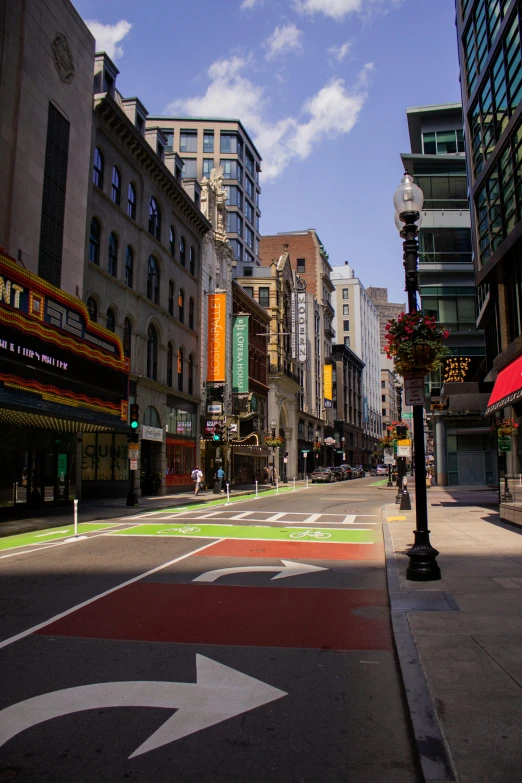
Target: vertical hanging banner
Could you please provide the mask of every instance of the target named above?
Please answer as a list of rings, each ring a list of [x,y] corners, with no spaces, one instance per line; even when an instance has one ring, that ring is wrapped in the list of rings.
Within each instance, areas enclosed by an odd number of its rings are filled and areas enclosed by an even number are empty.
[[[233,352],[233,384],[232,389],[233,393],[241,394],[249,392],[249,380],[248,376],[249,366],[249,315],[238,315],[233,317],[233,332],[232,336]]]
[[[226,293],[208,294],[208,361],[207,382],[225,382],[226,378]]]
[[[297,292],[297,315],[298,337],[298,361],[303,363],[307,361],[307,324],[306,301],[306,292]]]
[[[325,364],[323,369],[324,385],[324,407],[328,408],[332,407],[333,393],[333,365],[329,364]]]
[[[297,326],[296,315],[296,295],[293,291],[291,294],[291,338],[292,358],[295,359],[297,358],[296,345],[296,330]]]

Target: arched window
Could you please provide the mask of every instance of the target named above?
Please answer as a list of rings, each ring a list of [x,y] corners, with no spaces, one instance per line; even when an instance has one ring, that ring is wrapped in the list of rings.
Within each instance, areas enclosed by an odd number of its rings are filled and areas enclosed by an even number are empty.
[[[128,190],[128,197],[127,212],[128,216],[135,220],[136,218],[136,191],[134,185],[131,183],[129,183]]]
[[[182,236],[180,239],[180,262],[182,266],[185,266],[186,260],[185,240]]]
[[[178,391],[183,391],[183,371],[184,357],[182,348],[178,348],[177,363],[178,387]]]
[[[116,323],[116,318],[114,310],[112,308],[108,308],[106,315],[106,328],[111,331],[115,333]]]
[[[158,345],[158,339],[156,330],[153,325],[150,325],[148,329],[147,338],[147,377],[154,380],[157,380],[157,367]]]
[[[144,415],[143,423],[147,426],[158,428],[161,428],[161,421],[159,415],[157,411],[152,405],[146,408]]]
[[[129,288],[133,288],[133,268],[134,260],[133,251],[131,247],[127,245],[125,256],[125,283]]]
[[[100,258],[100,225],[98,220],[94,217],[91,220],[90,229],[89,252],[89,261],[99,266]]]
[[[174,256],[175,258],[175,230],[173,226],[171,224],[170,229],[170,234],[169,238],[170,252],[173,258]]]
[[[115,234],[111,231],[109,238],[108,261],[108,273],[115,277],[117,276],[117,262],[118,242]]]
[[[89,297],[87,301],[87,306],[89,317],[92,322],[96,323],[98,318],[98,307],[96,301],[93,297]]]
[[[131,322],[129,318],[125,318],[124,322],[123,331],[123,341],[124,356],[130,359],[131,355],[132,337],[132,326]]]
[[[188,393],[192,395],[193,393],[193,381],[194,365],[194,361],[192,353],[189,357],[188,370]]]
[[[174,283],[171,279],[169,282],[168,303],[168,311],[170,315],[174,316],[174,301],[175,287]]]
[[[96,147],[94,152],[93,175],[93,183],[100,188],[103,189],[103,184],[104,162],[103,156],[99,148]]]
[[[147,289],[147,298],[159,305],[159,286],[160,278],[158,264],[154,256],[150,256],[148,264]]]
[[[167,385],[172,387],[173,381],[173,347],[171,342],[168,346],[167,359]]]
[[[189,302],[188,325],[190,329],[194,329],[194,299],[191,297],[189,300]]]
[[[120,206],[121,200],[121,177],[118,168],[114,165],[112,172],[112,188],[111,195],[113,202]]]
[[[184,293],[183,289],[180,289],[178,296],[178,319],[182,324],[184,321]]]
[[[151,197],[149,207],[149,232],[159,240],[161,239],[161,213],[158,205],[154,197]]]
[[[196,256],[194,247],[192,246],[190,247],[189,256],[189,269],[190,273],[194,275],[195,273],[195,260]]]

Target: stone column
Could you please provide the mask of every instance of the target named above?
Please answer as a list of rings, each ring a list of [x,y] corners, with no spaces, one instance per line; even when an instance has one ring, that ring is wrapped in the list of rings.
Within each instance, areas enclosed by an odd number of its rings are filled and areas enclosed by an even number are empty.
[[[447,463],[447,446],[446,425],[445,416],[438,413],[434,415],[435,423],[434,431],[436,467],[436,480],[437,486],[448,486]]]

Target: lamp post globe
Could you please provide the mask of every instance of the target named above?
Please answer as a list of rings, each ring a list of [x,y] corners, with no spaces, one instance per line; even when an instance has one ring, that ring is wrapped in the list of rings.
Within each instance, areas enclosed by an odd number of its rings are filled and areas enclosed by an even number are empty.
[[[403,215],[415,213],[419,214],[422,209],[424,202],[423,192],[419,186],[415,184],[412,176],[406,172],[402,178],[401,183],[393,195],[393,202],[397,213],[402,222],[407,222],[403,219]]]

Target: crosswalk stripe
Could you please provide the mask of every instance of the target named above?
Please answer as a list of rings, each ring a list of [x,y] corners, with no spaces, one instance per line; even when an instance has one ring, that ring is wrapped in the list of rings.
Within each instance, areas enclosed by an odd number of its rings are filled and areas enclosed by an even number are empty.
[[[357,515],[346,515],[344,520],[343,520],[342,524],[353,524],[355,520],[356,516]]]
[[[311,524],[324,515],[316,513],[311,515],[302,522],[303,526],[307,526]]]
[[[286,512],[279,512],[263,520],[265,522],[271,522],[276,521],[282,517],[286,515]]]

